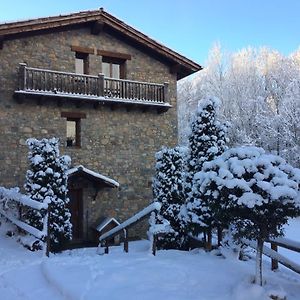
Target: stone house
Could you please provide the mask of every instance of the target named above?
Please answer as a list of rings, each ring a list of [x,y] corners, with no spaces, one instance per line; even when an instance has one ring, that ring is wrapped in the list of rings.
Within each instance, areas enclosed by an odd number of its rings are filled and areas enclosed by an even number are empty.
[[[176,81],[201,69],[198,64],[159,43],[101,9],[93,11],[87,11],[66,15],[0,24],[0,186],[23,186],[28,165],[26,139],[31,137],[40,138],[54,136],[60,138],[61,153],[71,155],[73,167],[69,174],[69,184],[74,240],[84,241],[91,240],[94,235],[93,228],[97,228],[101,219],[112,218],[120,223],[147,205],[151,200],[152,194],[151,187],[155,161],[154,154],[164,145],[171,147],[177,145],[177,120]],[[132,235],[140,235],[137,230]]]

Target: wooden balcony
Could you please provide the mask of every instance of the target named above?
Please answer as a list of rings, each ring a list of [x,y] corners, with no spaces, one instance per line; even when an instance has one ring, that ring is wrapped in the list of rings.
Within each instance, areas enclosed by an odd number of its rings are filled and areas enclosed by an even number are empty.
[[[73,73],[34,68],[29,67],[23,63],[19,65],[18,80],[18,88],[15,92],[15,96],[20,99],[28,96],[38,98],[40,102],[49,97],[58,99],[59,104],[66,100],[73,100],[78,106],[84,102],[92,102],[95,107],[101,104],[107,104],[112,106],[117,104],[124,105],[127,107],[140,106],[144,109],[148,107],[155,107],[160,111],[167,111],[171,106],[168,102],[168,83],[161,84],[141,82],[128,80],[108,78],[101,74],[97,76],[78,74]]]

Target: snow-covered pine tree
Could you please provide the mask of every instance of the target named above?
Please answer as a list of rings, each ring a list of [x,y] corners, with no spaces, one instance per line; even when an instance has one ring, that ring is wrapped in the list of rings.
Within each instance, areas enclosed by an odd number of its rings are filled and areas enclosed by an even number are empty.
[[[151,227],[165,225],[166,231],[162,236],[158,237],[157,243],[157,247],[161,249],[184,249],[186,246],[186,233],[185,231],[186,225],[183,220],[182,215],[184,212],[185,202],[183,185],[184,181],[184,157],[185,149],[180,147],[170,148],[164,147],[162,150],[156,153],[156,171],[153,183],[153,187],[154,201],[161,203],[161,207],[160,211],[152,221]]]
[[[70,222],[70,213],[67,207],[69,200],[67,197],[67,177],[66,172],[70,164],[70,156],[59,156],[59,140],[56,138],[47,139],[45,138],[41,140],[33,139],[28,139],[27,143],[30,151],[28,156],[30,164],[30,168],[26,174],[26,182],[24,186],[26,191],[31,197],[34,200],[42,202],[47,200],[50,204],[50,213],[49,217],[50,235],[50,248],[55,251],[62,242],[71,239],[72,231],[72,226]],[[43,225],[42,222],[43,215],[40,211],[29,209],[25,214],[25,220],[31,225],[41,230]]]
[[[210,194],[214,195],[213,201],[207,203],[206,210],[215,212],[215,219],[226,216],[236,230],[236,237],[241,238],[253,239],[257,240],[257,244],[256,283],[262,285],[262,255],[263,243],[268,239],[283,235],[283,225],[287,223],[289,218],[299,216],[300,212],[299,190],[300,182],[300,170],[288,165],[281,157],[265,153],[262,148],[252,147],[240,147],[230,149],[223,153],[220,157],[209,163],[205,164],[203,171],[199,173],[195,176],[197,183],[196,187],[201,196]]]
[[[202,226],[201,216],[204,212],[201,208],[201,202],[200,195],[196,193],[192,193],[194,181],[194,177],[196,173],[201,171],[205,162],[211,161],[223,153],[227,148],[226,144],[227,142],[227,137],[226,135],[228,126],[218,121],[216,114],[219,106],[219,99],[211,97],[206,97],[200,101],[197,113],[191,125],[192,127],[191,134],[189,138],[189,154],[187,158],[187,169],[186,184],[185,188],[187,197],[187,206],[189,218],[189,231],[196,235],[203,231],[204,228],[208,229],[211,227]],[[210,236],[206,242],[210,243]],[[207,233],[210,235],[210,231]]]
[[[226,145],[227,141],[226,132],[227,134],[227,126],[219,121],[216,115],[219,105],[219,99],[212,97],[201,98],[199,102],[198,109],[194,119],[191,124],[191,134],[189,137],[189,152],[187,160],[187,187],[190,191],[194,175],[201,170],[204,162],[213,160],[227,149]]]

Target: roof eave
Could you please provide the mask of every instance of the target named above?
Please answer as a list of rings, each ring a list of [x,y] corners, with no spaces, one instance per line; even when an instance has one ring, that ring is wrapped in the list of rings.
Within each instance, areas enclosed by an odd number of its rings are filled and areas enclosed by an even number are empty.
[[[178,72],[178,79],[181,79],[202,69],[200,65],[156,41],[139,31],[106,12],[102,9],[94,11],[88,11],[53,17],[34,19],[31,20],[0,24],[0,38],[4,39],[8,36],[11,36],[17,34],[53,29],[78,24],[84,24],[99,21],[129,37],[136,42],[142,44],[157,53],[164,57],[172,64],[179,64],[185,72]]]

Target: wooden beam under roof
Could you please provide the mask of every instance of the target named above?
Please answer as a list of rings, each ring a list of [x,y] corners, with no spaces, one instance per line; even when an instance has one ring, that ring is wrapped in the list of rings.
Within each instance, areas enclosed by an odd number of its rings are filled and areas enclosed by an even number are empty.
[[[103,21],[99,20],[98,20],[94,22],[93,22],[91,26],[91,34],[96,35],[97,35],[101,32],[103,31],[105,24]]]

